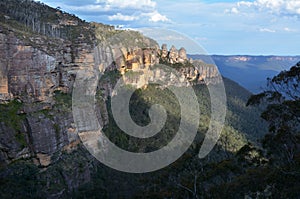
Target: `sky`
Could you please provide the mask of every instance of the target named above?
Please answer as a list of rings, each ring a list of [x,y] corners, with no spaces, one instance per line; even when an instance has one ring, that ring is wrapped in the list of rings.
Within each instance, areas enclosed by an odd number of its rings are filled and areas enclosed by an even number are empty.
[[[152,29],[171,30],[183,36],[200,45],[208,54],[231,55],[300,55],[300,0],[246,0],[242,1],[234,0],[127,0],[50,0],[40,0],[44,3],[53,7],[59,7],[63,10],[76,15],[84,20],[98,22],[112,25],[125,29]],[[169,33],[168,43],[174,42],[176,46],[181,44],[176,40],[172,39],[172,33]],[[188,53],[193,54],[197,53],[197,49],[187,46]],[[154,38],[159,41],[161,38]]]

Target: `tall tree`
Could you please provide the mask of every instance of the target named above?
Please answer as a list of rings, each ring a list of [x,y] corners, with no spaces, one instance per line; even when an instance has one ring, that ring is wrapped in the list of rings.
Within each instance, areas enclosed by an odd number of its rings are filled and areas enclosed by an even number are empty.
[[[278,163],[294,163],[295,158],[300,154],[300,79],[300,62],[286,71],[281,71],[278,75],[268,79],[268,83],[267,90],[257,95],[253,95],[249,100],[247,105],[267,104],[265,111],[261,115],[269,124],[269,132],[263,141],[264,146],[270,153],[274,160]]]

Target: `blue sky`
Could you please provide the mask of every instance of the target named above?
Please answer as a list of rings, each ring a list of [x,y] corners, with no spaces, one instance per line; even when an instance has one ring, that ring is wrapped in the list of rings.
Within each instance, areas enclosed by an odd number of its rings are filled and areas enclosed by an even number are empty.
[[[242,1],[232,0],[127,0],[88,0],[84,1],[80,0],[43,0],[41,1],[53,7],[61,7],[62,10],[72,13],[88,21],[94,21],[117,26],[118,25],[124,28],[158,28],[174,30],[190,38],[199,44],[210,54],[217,54],[230,55],[234,54],[263,55],[300,55],[300,0],[246,0]],[[195,49],[187,47],[188,53],[196,53]]]

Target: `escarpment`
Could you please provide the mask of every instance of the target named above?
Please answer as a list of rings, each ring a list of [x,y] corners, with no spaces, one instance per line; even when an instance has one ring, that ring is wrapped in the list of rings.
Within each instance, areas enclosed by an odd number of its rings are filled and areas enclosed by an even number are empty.
[[[169,50],[165,44],[160,48],[155,41],[134,31],[115,30],[113,27],[101,24],[85,22],[74,16],[38,3],[27,0],[23,1],[14,0],[9,3],[0,0],[0,121],[0,157],[1,165],[7,165],[15,161],[25,159],[46,170],[60,161],[63,153],[71,153],[81,145],[74,122],[72,112],[72,92],[77,73],[82,70],[99,71],[108,76],[116,71],[130,83],[134,83],[141,87],[148,81],[144,76],[137,76],[127,79],[125,73],[144,71],[159,64],[174,68],[181,76],[183,84],[206,84],[218,82],[220,77],[215,67],[198,61],[191,62],[187,59],[186,50],[182,48],[177,50],[173,45]],[[103,94],[103,104],[112,94],[113,80],[106,80],[99,83],[98,88]],[[77,169],[72,170],[78,178],[90,179],[89,169],[86,163],[81,174]],[[86,181],[71,183],[72,179],[63,170],[62,175],[68,185],[69,191]],[[105,124],[109,123],[106,107],[102,107],[102,112],[99,116],[100,123]],[[172,81],[165,73],[160,73],[156,76]]]
[[[56,124],[55,120],[60,121],[53,112],[54,108],[58,103],[59,97],[63,97],[71,99],[72,89],[77,72],[86,69],[104,71],[119,70],[122,76],[131,71],[135,72],[142,70],[146,70],[158,64],[162,64],[176,69],[185,81],[194,83],[212,83],[219,78],[218,72],[214,67],[201,62],[194,61],[193,63],[188,60],[186,55],[186,51],[183,47],[179,51],[173,46],[168,50],[166,44],[160,49],[156,43],[149,47],[142,47],[134,41],[128,41],[129,44],[116,43],[116,44],[102,46],[101,43],[107,38],[101,38],[104,40],[95,39],[94,43],[86,42],[85,38],[79,33],[76,38],[69,39],[48,37],[42,34],[36,34],[24,39],[18,35],[20,30],[13,28],[9,28],[2,22],[0,28],[0,101],[5,102],[17,99],[23,104],[22,114],[26,116],[22,124],[25,122],[28,127],[24,133],[28,138],[25,143],[34,146],[29,149],[31,156],[35,156],[39,152],[50,156],[76,140],[68,138],[68,131],[61,129],[68,129],[72,128],[71,110],[67,110],[69,119],[65,121],[58,127],[53,125],[52,123]],[[150,44],[149,39],[135,32],[129,34],[138,35],[141,43]],[[49,145],[47,150],[38,149],[48,140],[53,140],[46,144]],[[51,112],[43,116],[32,116],[32,113],[41,112]],[[134,80],[128,80],[129,82],[148,81],[141,76]],[[95,31],[95,36],[99,28],[92,24],[89,29]],[[116,30],[108,28],[106,32],[112,32],[118,37]],[[8,161],[19,157],[10,157],[4,157]],[[106,26],[96,25],[101,27],[102,33]],[[106,85],[106,88],[111,90],[112,86]],[[101,64],[97,65],[95,61],[98,59]],[[62,26],[71,26],[64,22]],[[1,123],[8,130],[7,124]],[[110,95],[111,91],[106,91],[107,95]],[[29,136],[33,143],[29,143]],[[36,121],[43,120],[42,124]],[[72,26],[79,26],[73,23]],[[49,46],[53,47],[48,51]],[[37,130],[39,134],[35,133]]]

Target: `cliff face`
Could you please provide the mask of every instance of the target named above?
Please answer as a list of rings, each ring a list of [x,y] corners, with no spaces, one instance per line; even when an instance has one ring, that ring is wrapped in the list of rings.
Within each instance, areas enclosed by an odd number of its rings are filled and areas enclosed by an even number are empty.
[[[132,41],[134,47],[122,46],[122,42],[105,48],[101,45],[97,45],[97,39],[94,44],[87,44],[81,34],[73,41],[60,38],[47,41],[44,35],[37,35],[30,43],[19,38],[17,29],[8,29],[4,25],[0,27],[0,74],[1,78],[0,91],[0,100],[4,101],[8,100],[19,99],[24,105],[22,114],[26,114],[26,122],[28,126],[25,133],[33,141],[32,155],[40,153],[50,156],[62,148],[71,143],[65,131],[58,137],[56,131],[61,133],[60,129],[67,129],[71,128],[72,119],[70,115],[68,120],[57,129],[54,129],[53,124],[57,124],[60,119],[46,118],[43,116],[33,116],[29,114],[41,111],[47,111],[52,110],[57,103],[55,96],[55,92],[59,91],[66,95],[70,95],[72,91],[72,87],[78,70],[89,69],[100,69],[100,71],[118,69],[122,75],[130,71],[136,72],[142,70],[146,71],[157,64],[165,64],[178,70],[182,77],[181,79],[186,79],[189,81],[183,83],[187,84],[190,82],[197,83],[212,83],[218,74],[215,67],[199,62],[194,62],[194,66],[187,58],[186,51],[183,47],[179,51],[173,46],[168,50],[165,44],[160,50],[155,42],[151,47],[143,48]],[[128,82],[134,83],[142,85],[148,81],[144,76],[136,76],[136,79],[127,79]],[[150,45],[149,39],[141,37],[141,44]],[[162,76],[157,78],[167,78],[171,85],[172,81],[164,73],[158,73]],[[99,60],[103,64],[98,66],[94,60]],[[47,50],[52,43],[55,49]],[[47,145],[47,150],[42,148]],[[106,92],[109,96],[110,91]]]
[[[55,71],[55,58],[31,46],[26,45],[21,41],[15,37],[12,33],[7,35],[0,32],[1,67],[0,65],[1,71],[2,80],[1,89],[1,93],[3,97],[10,98],[22,97],[25,100],[31,101],[29,100],[45,101],[45,102],[49,101],[49,94],[53,88],[57,87],[59,83],[59,77]]]
[[[1,165],[7,165],[16,160],[26,159],[38,166],[47,170],[61,161],[62,153],[69,153],[81,146],[73,120],[71,108],[72,99],[71,95],[77,72],[81,70],[99,70],[106,73],[117,69],[122,74],[148,69],[158,64],[165,64],[178,70],[183,79],[189,79],[183,84],[196,83],[213,83],[218,81],[218,74],[214,67],[201,62],[194,62],[194,66],[187,58],[185,48],[178,50],[173,46],[168,50],[165,44],[160,50],[156,42],[136,32],[128,31],[117,31],[112,27],[100,24],[88,24],[77,18],[47,6],[29,1],[11,1],[11,3],[1,0],[0,19],[0,144],[0,157]],[[63,170],[61,174],[70,191],[74,188],[87,181],[90,177],[90,170],[86,163],[83,167],[85,171],[81,173],[75,168],[71,171],[78,179],[74,180],[67,174],[67,170]],[[110,96],[113,85],[109,80],[98,87],[103,88],[104,98]],[[143,85],[147,80],[140,76],[136,79],[130,79],[129,82]],[[107,112],[105,108],[99,119],[104,124],[108,123]],[[164,74],[160,73],[159,78],[171,79]],[[113,41],[109,39],[112,35],[114,37]],[[63,194],[61,191],[53,192]]]
[[[71,97],[72,87],[78,70],[85,68],[94,67],[94,56],[90,46],[84,43],[77,46],[76,51],[72,51],[73,43],[69,41],[60,40],[59,46],[55,54],[51,52],[45,52],[41,47],[49,43],[39,43],[37,48],[36,45],[30,45],[18,38],[13,30],[6,34],[3,30],[0,34],[1,62],[0,64],[1,82],[0,100],[3,102],[18,99],[22,105],[17,113],[25,117],[17,122],[22,128],[16,131],[15,126],[8,123],[11,118],[5,118],[9,121],[1,121],[1,125],[3,130],[7,136],[12,137],[17,134],[21,134],[24,139],[24,146],[20,148],[16,148],[17,145],[8,146],[5,139],[1,141],[1,146],[5,146],[2,152],[2,158],[8,163],[13,160],[24,157],[23,151],[27,152],[26,157],[36,158],[35,163],[47,166],[51,163],[51,156],[71,144],[79,140],[70,134],[75,134],[72,124],[73,122],[71,111]],[[60,102],[61,98],[67,98],[68,101]],[[15,153],[8,155],[11,151],[15,151]],[[67,106],[64,111],[62,106]],[[5,104],[2,106],[8,106],[11,104]]]

